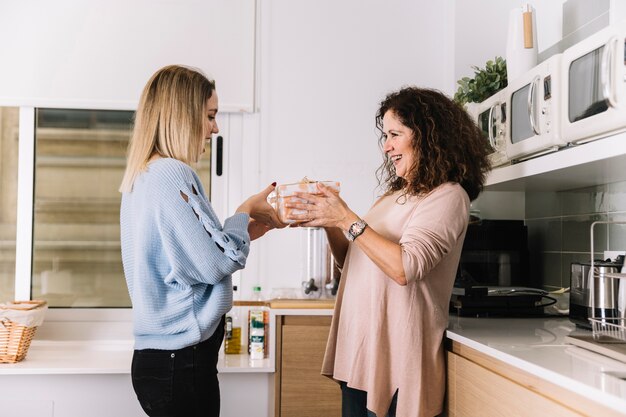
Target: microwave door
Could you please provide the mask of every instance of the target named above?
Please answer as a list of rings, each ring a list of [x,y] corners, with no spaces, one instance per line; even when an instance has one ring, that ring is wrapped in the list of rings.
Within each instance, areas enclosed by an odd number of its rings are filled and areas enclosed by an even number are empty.
[[[534,136],[534,131],[531,122],[531,114],[530,109],[533,105],[530,97],[532,84],[528,84],[523,87],[512,94],[511,101],[511,115],[510,120],[511,128],[511,143],[516,144],[521,142]]]
[[[603,46],[579,58],[571,63],[569,71],[569,90],[568,117],[570,122],[576,122],[590,117],[608,110],[608,103],[604,96],[603,75],[603,67],[606,68],[606,61],[603,60],[605,46]]]
[[[492,153],[496,149],[493,149],[492,142],[490,138],[490,129],[492,125],[491,120],[491,116],[492,112],[490,107],[489,109],[484,111],[478,115],[478,125],[483,134],[483,136],[488,143],[489,144],[489,148]]]
[[[488,142],[489,148],[492,153],[496,153],[498,149],[495,138],[497,134],[497,124],[496,115],[497,105],[493,105],[487,110],[478,115],[478,124],[481,130],[486,141]]]
[[[568,142],[578,144],[612,135],[626,130],[626,119],[623,101],[626,97],[626,71],[625,48],[626,28],[622,25],[608,27],[565,50],[563,54],[563,72],[565,79],[562,103],[568,107],[563,113],[562,124],[563,138]]]
[[[505,121],[505,117],[503,113],[505,110],[504,103],[496,102],[487,109],[478,114],[477,121],[490,151],[488,158],[492,167],[499,166],[508,163],[504,147],[505,145],[502,132],[502,125]]]

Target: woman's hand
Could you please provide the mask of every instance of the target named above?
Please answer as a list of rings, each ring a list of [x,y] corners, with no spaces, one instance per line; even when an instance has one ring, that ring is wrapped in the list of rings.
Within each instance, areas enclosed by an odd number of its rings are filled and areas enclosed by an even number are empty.
[[[252,219],[258,222],[263,223],[269,227],[269,230],[275,228],[283,228],[287,225],[281,222],[276,211],[267,201],[268,196],[275,188],[276,183],[273,183],[260,192],[249,197],[235,212],[244,212],[249,214]]]
[[[321,183],[317,183],[317,187],[321,195],[297,192],[293,194],[305,202],[291,202],[284,204],[288,208],[305,211],[301,214],[291,214],[289,218],[297,221],[299,226],[308,227],[336,227],[344,230],[348,230],[349,226],[359,218],[347,205],[339,196],[339,194]]]

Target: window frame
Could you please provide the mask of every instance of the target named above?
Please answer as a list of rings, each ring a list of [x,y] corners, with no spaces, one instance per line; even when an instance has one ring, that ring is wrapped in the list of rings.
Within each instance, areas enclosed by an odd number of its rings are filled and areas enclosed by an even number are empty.
[[[18,157],[18,184],[16,241],[15,300],[31,300],[33,231],[34,189],[35,125],[35,108],[30,106],[19,108],[19,134]]]
[[[16,252],[15,281],[15,300],[30,300],[32,296],[34,212],[36,121],[36,106],[19,106],[18,180],[17,193]],[[132,320],[132,307],[55,307],[48,310],[46,320],[57,321],[98,321],[103,322]],[[216,151],[217,141],[213,139],[211,157],[211,202],[220,219],[225,219],[224,215],[228,210],[228,193],[223,192],[228,190],[229,152],[229,141],[224,139],[223,159],[224,157],[223,170],[221,177],[216,176]],[[230,118],[228,114],[218,114],[219,136],[227,137],[230,129]],[[128,107],[116,109],[108,108],[96,110],[118,110],[129,111]],[[48,106],[44,108],[55,108],[71,110],[63,107]],[[83,109],[92,109],[87,106]]]

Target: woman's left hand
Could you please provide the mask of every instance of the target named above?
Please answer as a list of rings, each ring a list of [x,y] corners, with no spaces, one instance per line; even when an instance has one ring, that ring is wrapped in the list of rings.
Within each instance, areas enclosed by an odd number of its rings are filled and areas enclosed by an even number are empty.
[[[258,222],[264,223],[270,227],[270,229],[277,228],[283,228],[287,226],[287,224],[281,222],[275,209],[268,203],[267,198],[270,193],[274,191],[276,183],[275,182],[262,191],[249,197],[249,198],[240,205],[236,212],[244,212],[249,214],[250,218]]]
[[[321,183],[317,183],[317,187],[322,195],[317,195],[306,193],[296,192],[295,196],[305,201],[303,202],[291,202],[284,204],[288,208],[304,211],[302,214],[290,214],[289,219],[296,220],[299,226],[308,227],[337,227],[343,230],[347,230],[350,225],[359,218],[339,196],[337,192],[335,192]]]

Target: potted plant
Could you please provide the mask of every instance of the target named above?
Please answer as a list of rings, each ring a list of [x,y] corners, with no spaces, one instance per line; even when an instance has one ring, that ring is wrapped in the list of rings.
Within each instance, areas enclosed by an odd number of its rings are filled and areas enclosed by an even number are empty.
[[[501,57],[495,57],[494,61],[490,60],[486,63],[485,68],[480,68],[476,66],[471,67],[475,70],[475,78],[463,77],[458,81],[459,87],[454,96],[454,100],[461,105],[469,103],[480,103],[489,97],[507,86],[507,78],[506,61]]]

